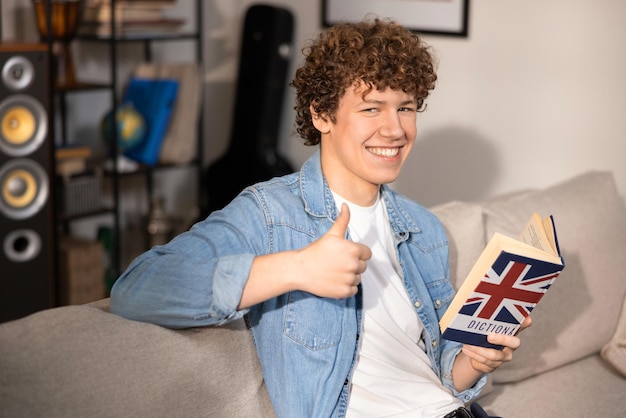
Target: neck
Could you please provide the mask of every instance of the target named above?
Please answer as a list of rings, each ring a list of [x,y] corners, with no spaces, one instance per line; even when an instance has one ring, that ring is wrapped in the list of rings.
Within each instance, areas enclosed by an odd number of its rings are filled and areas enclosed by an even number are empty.
[[[342,185],[332,181],[331,179],[327,179],[329,187],[332,191],[346,200],[356,205],[364,207],[369,207],[375,204],[379,196],[380,186],[363,188],[358,187],[342,187]],[[358,190],[360,189],[368,189],[366,190]]]
[[[378,197],[380,189],[380,185],[368,182],[358,177],[351,173],[344,167],[339,164],[334,164],[334,159],[325,159],[322,157],[321,165],[324,176],[331,190],[341,196],[348,201],[357,205],[367,207],[373,205],[376,201]]]

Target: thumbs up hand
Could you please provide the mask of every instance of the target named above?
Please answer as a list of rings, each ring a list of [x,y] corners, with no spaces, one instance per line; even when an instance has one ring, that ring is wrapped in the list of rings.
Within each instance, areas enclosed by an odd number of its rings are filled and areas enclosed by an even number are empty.
[[[300,289],[321,297],[342,298],[353,296],[357,291],[357,287],[361,280],[361,274],[368,268],[366,263],[372,256],[370,248],[363,244],[350,241],[345,238],[346,233],[350,219],[350,213],[347,205],[343,204],[340,213],[335,222],[328,232],[316,241],[298,251],[298,256],[303,278]]]

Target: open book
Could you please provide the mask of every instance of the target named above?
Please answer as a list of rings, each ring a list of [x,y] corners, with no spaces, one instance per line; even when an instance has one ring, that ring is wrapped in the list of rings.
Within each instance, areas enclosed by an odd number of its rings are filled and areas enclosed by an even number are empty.
[[[487,335],[494,333],[515,335],[524,319],[534,308],[564,268],[564,262],[561,256],[552,216],[543,218],[535,212],[517,240],[496,232],[470,271],[447,310],[440,321],[440,326],[443,338],[468,344],[500,349],[503,347],[487,342]]]

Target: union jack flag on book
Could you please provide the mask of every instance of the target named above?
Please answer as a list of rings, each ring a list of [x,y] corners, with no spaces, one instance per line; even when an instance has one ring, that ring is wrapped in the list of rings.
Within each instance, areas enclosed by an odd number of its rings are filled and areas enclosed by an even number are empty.
[[[553,260],[542,256],[542,260],[530,255],[532,251],[520,256],[521,249],[526,249],[523,243],[518,242],[514,252],[504,250],[512,239],[497,234],[487,247],[482,258],[483,262],[477,264],[473,270],[475,280],[471,280],[472,272],[462,287],[441,321],[442,338],[469,344],[501,349],[503,347],[491,344],[487,340],[487,335],[494,333],[515,335],[524,319],[530,314],[564,268],[564,263],[558,252],[558,245],[554,245],[557,255]],[[483,270],[481,276],[476,273]]]

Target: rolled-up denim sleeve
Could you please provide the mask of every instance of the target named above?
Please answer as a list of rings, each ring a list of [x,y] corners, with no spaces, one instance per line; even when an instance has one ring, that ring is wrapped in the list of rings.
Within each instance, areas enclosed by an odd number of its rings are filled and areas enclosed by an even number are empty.
[[[216,321],[220,324],[242,317],[248,310],[237,310],[254,257],[254,254],[242,254],[234,256],[226,256],[219,259],[213,278],[212,292],[212,296],[208,317],[198,317],[199,320],[209,319],[211,322]]]
[[[242,317],[248,310],[237,310],[255,256],[265,251],[264,243],[266,239],[263,221],[252,221],[263,217],[249,195],[240,199],[228,210],[216,214],[197,224],[165,245],[154,247],[136,258],[113,286],[110,306],[111,312],[129,319],[156,324],[170,328],[184,328],[222,324]],[[240,222],[246,218],[251,222]]]
[[[253,254],[241,254],[221,257],[216,261],[214,269],[196,263],[195,268],[176,269],[176,257],[154,255],[160,251],[154,248],[138,258],[118,280],[112,289],[110,307],[111,312],[132,320],[152,323],[171,328],[185,328],[221,324],[242,317],[247,311],[237,309],[254,256]]]
[[[444,385],[452,391],[453,395],[465,403],[469,402],[477,398],[485,385],[487,381],[487,374],[483,375],[472,387],[464,391],[460,392],[455,389],[452,378],[452,368],[456,357],[461,350],[462,344],[446,340],[442,340],[441,365],[441,378]]]

